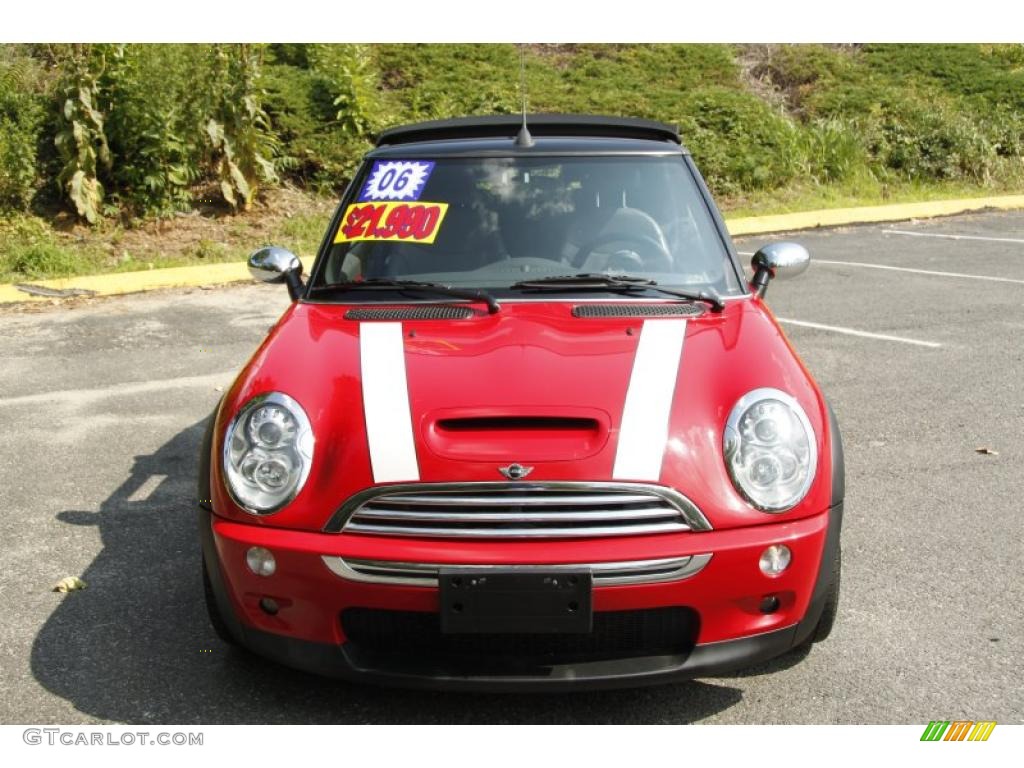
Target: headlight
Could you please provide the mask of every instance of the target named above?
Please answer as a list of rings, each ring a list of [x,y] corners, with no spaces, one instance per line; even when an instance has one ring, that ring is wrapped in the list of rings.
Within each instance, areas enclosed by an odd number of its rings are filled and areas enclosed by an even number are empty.
[[[815,476],[817,455],[815,436],[805,413],[795,399],[779,390],[762,388],[750,392],[739,400],[733,408],[726,424],[723,445],[726,466],[737,490],[757,509],[767,512],[782,512],[792,507],[804,498]]]
[[[231,495],[239,505],[254,514],[267,514],[277,511],[296,496],[306,481],[313,457],[314,437],[306,414],[297,402],[285,394],[275,392],[258,396],[249,401],[232,420],[226,432],[223,454],[224,472]]]

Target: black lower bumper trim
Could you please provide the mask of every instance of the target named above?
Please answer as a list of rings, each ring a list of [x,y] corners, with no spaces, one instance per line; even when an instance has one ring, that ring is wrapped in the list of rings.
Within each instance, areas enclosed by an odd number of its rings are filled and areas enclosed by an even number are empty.
[[[311,673],[357,681],[401,687],[478,691],[535,691],[565,689],[579,690],[636,687],[725,674],[769,660],[789,650],[793,643],[795,626],[742,639],[696,646],[687,656],[670,655],[606,661],[552,667],[549,674],[542,676],[486,676],[458,677],[438,671],[383,669],[363,665],[370,661],[362,657],[357,649],[303,641],[245,628],[243,644],[252,650],[275,661]]]
[[[243,627],[241,642],[247,648],[274,661],[310,673],[355,681],[399,687],[475,691],[520,691],[585,690],[639,687],[727,674],[768,660],[787,652],[793,645],[795,626],[736,640],[696,646],[687,656],[671,655],[594,662],[553,667],[543,676],[475,675],[467,678],[449,675],[440,670],[377,668],[354,647],[329,645],[290,638]]]
[[[729,641],[697,645],[688,653],[593,661],[552,666],[542,675],[483,675],[461,676],[436,669],[398,668],[382,666],[352,643],[340,646],[312,642],[257,630],[238,621],[231,610],[213,543],[210,514],[207,510],[199,509],[200,536],[214,594],[229,621],[231,632],[241,645],[276,662],[311,673],[363,682],[399,687],[477,691],[536,691],[629,688],[728,674],[772,659],[792,649],[797,641],[798,625]]]

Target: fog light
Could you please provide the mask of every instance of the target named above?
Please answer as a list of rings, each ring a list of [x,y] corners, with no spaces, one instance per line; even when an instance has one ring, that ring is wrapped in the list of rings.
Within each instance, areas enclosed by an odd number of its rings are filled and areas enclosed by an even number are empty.
[[[268,615],[273,616],[278,613],[279,607],[277,603],[273,598],[267,597],[262,597],[259,604],[261,609]]]
[[[253,573],[260,576],[270,576],[276,571],[276,562],[272,553],[268,550],[262,547],[251,547],[246,554],[246,561],[248,566]]]
[[[770,546],[766,548],[760,557],[759,564],[761,571],[767,576],[774,577],[779,575],[788,568],[791,561],[791,551],[787,546],[779,544]]]
[[[760,611],[765,614],[769,614],[773,613],[779,609],[780,602],[777,596],[768,596],[763,598],[760,605]]]

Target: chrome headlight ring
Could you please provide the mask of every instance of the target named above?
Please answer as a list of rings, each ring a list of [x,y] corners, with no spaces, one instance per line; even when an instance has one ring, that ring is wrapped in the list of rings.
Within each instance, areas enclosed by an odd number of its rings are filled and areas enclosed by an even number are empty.
[[[256,396],[247,402],[232,419],[225,433],[222,455],[222,463],[225,485],[233,500],[246,511],[255,515],[268,515],[278,511],[294,499],[304,486],[311,467],[315,440],[307,415],[297,401],[281,392],[271,392]]]
[[[812,485],[817,470],[817,446],[815,433],[804,411],[795,398],[777,389],[760,387],[741,397],[733,407],[726,424],[723,436],[723,451],[726,467],[735,488],[752,506],[763,512],[780,513],[792,508],[804,498]]]

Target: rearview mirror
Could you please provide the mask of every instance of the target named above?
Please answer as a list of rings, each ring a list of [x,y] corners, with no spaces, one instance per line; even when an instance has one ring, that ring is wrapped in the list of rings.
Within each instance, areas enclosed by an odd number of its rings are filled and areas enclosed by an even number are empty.
[[[269,246],[258,250],[251,254],[248,259],[248,267],[251,274],[258,281],[269,283],[286,283],[291,298],[294,302],[300,297],[304,286],[301,279],[303,269],[301,261],[289,250],[276,246]]]
[[[767,245],[758,250],[753,257],[751,263],[754,273],[751,284],[755,295],[760,298],[764,296],[769,282],[774,278],[788,278],[797,276],[806,270],[810,262],[810,255],[806,248],[799,244],[791,242],[781,242]]]

